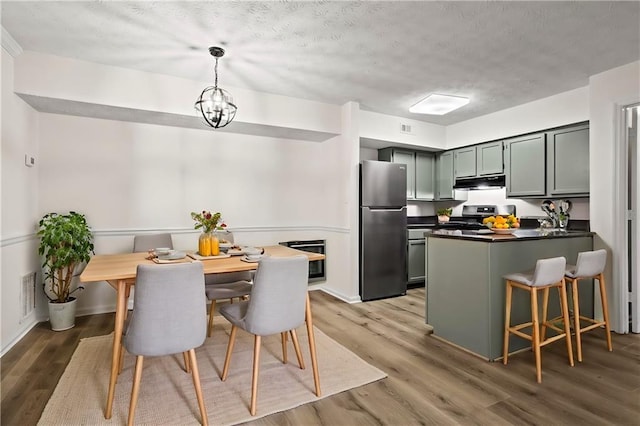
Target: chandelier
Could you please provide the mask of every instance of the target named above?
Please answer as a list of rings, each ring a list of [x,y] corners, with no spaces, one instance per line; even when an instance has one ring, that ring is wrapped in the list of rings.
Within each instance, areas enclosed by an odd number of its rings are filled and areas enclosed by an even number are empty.
[[[214,70],[215,78],[214,86],[209,86],[204,89],[195,103],[194,107],[198,113],[204,120],[208,126],[215,128],[225,127],[233,120],[237,112],[237,108],[233,101],[233,97],[226,91],[218,87],[218,59],[223,56],[225,52],[223,48],[219,47],[210,47],[209,52],[215,59],[215,66]]]

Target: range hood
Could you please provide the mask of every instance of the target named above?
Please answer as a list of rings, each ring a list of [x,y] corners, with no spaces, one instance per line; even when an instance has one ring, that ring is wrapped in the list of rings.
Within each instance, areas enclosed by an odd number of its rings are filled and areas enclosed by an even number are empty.
[[[498,175],[496,176],[491,176],[470,178],[460,179],[456,179],[455,184],[453,188],[457,190],[469,190],[490,189],[494,188],[505,187],[505,175]]]

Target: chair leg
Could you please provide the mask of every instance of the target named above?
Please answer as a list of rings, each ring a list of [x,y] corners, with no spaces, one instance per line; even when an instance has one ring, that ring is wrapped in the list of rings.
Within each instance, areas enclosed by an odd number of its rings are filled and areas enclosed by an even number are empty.
[[[542,317],[540,323],[541,324],[540,341],[543,342],[546,338],[546,330],[547,326],[546,326],[548,310],[549,291],[549,287],[545,287],[543,291],[543,298]]]
[[[300,368],[301,369],[305,369],[305,367],[297,336],[297,334],[295,330],[290,330],[290,332],[292,340]]]
[[[183,355],[185,367],[185,371],[188,373],[190,373],[191,372],[190,361],[189,357],[188,352],[183,352]]]
[[[202,426],[208,426],[208,418],[203,398],[200,380],[196,357],[194,348],[190,350],[184,354],[188,354],[188,358],[190,362],[193,381],[198,403],[202,420]]]
[[[503,351],[503,364],[507,366],[508,359],[509,339],[510,335],[509,331],[510,323],[510,318],[512,299],[512,295],[513,289],[511,285],[510,281],[507,280],[506,286],[505,315],[505,326],[504,330]]]
[[[227,377],[231,356],[235,342],[235,339],[237,331],[237,327],[233,324],[230,334],[228,346],[226,354],[225,361],[221,378],[222,381],[225,381]]]
[[[132,426],[134,422],[135,413],[139,391],[140,384],[143,366],[144,356],[137,356],[135,365],[134,380],[132,387],[132,391],[131,396],[129,410],[127,425]]]
[[[539,326],[538,309],[537,294],[537,290],[535,287],[531,287],[529,291],[530,291],[531,306],[532,322],[532,333],[533,349],[535,354],[536,374],[537,383],[541,383],[542,379],[541,374],[541,362]]]
[[[600,273],[597,278],[599,282],[600,291],[603,313],[605,324],[606,335],[608,351],[612,351],[611,329],[610,328],[609,315],[607,298],[605,281],[603,273]]]
[[[213,324],[214,318],[214,314],[216,302],[214,298],[211,301],[209,313],[209,320],[208,325],[207,336],[210,337],[212,336]]]
[[[574,320],[574,326],[576,341],[577,358],[578,362],[582,362],[582,355],[581,334],[580,317],[578,293],[578,279],[571,279],[570,281],[572,289],[573,308]]]
[[[561,294],[562,314],[563,318],[567,349],[569,361],[570,366],[574,366],[574,362],[573,355],[571,339],[570,323],[567,297],[566,288],[566,283],[564,277],[561,282]]]
[[[259,369],[259,363],[261,344],[261,336],[255,335],[254,338],[254,355],[253,364],[252,387],[251,403],[250,412],[252,416],[256,416],[257,394],[258,379]]]
[[[281,335],[281,340],[283,356],[283,362],[285,365],[288,361],[287,352],[287,334],[286,332],[282,332]]]
[[[124,352],[125,350],[123,345],[121,344],[120,348],[120,352],[118,362],[118,375],[122,373],[123,365]]]

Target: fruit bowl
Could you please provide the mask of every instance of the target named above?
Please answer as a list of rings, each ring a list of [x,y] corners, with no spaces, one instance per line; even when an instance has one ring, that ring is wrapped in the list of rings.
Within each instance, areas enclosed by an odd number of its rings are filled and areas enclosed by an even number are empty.
[[[515,228],[503,228],[505,229],[490,228],[491,230],[492,231],[497,234],[511,234],[517,229]]]

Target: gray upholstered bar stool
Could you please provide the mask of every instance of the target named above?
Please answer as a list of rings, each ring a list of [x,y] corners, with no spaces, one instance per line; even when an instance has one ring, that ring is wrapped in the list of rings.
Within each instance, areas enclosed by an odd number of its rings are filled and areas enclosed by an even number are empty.
[[[508,360],[509,338],[511,333],[532,342],[532,346],[535,356],[537,383],[542,381],[540,348],[548,344],[563,338],[566,340],[567,351],[570,365],[574,365],[572,348],[571,343],[570,324],[565,282],[564,278],[566,262],[565,257],[554,257],[556,258],[541,259],[537,260],[535,270],[526,272],[509,274],[504,277],[506,281],[506,306],[503,353],[503,365],[507,364]],[[531,305],[531,322],[514,325],[510,325],[513,288],[518,288],[529,292]],[[561,304],[561,313],[565,329],[561,329],[546,320],[549,294],[549,288],[558,288]],[[538,290],[543,290],[542,322],[538,316]],[[559,333],[554,336],[545,339],[545,327],[551,328]],[[531,327],[531,335],[520,330]],[[541,334],[540,325],[543,329]]]
[[[603,273],[606,265],[607,252],[603,249],[599,250],[579,253],[576,265],[567,265],[565,275],[572,289],[574,324],[574,329],[576,337],[577,355],[578,361],[582,363],[581,333],[595,329],[604,326],[606,333],[607,347],[609,351],[612,351],[612,344],[605,281]],[[598,280],[600,292],[603,315],[603,321],[598,320],[580,315],[579,306],[579,302],[578,281],[587,279],[591,279]],[[580,320],[589,324],[581,327]]]

